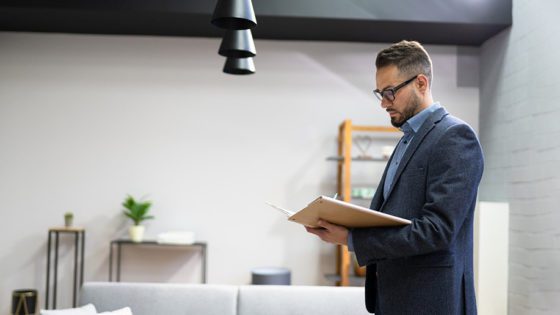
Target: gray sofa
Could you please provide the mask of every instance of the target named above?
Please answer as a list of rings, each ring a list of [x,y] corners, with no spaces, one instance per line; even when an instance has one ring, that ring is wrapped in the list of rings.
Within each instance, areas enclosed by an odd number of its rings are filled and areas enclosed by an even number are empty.
[[[364,288],[348,287],[295,286],[244,285],[240,286],[228,285],[179,284],[133,283],[89,282],[84,284],[80,294],[80,305],[93,303],[99,312],[115,310],[126,306],[130,306],[134,315],[282,315],[288,314],[293,315],[306,314],[339,315],[350,314],[354,315],[369,314],[364,307]]]

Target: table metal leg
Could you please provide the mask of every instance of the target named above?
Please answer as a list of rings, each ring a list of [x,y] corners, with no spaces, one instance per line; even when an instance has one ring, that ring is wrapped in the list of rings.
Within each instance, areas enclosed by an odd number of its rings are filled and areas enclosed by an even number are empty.
[[[85,231],[82,231],[81,234],[82,237],[81,242],[81,257],[80,276],[80,289],[83,285],[84,281],[84,269],[85,261],[84,257],[85,247]]]
[[[113,261],[113,242],[111,242],[110,245],[109,262],[109,282],[112,282],[112,275],[113,265],[112,267]]]
[[[203,266],[202,271],[203,269],[202,281],[205,285],[207,282],[207,249],[206,245],[203,245],[202,247],[203,261]]]
[[[117,244],[117,266],[116,281],[119,282],[120,282],[121,268],[121,243]]]
[[[51,232],[49,231],[48,235],[47,254],[47,263],[46,282],[45,305],[45,309],[49,309],[49,292],[50,284],[49,286],[50,276],[50,267],[51,247]]]
[[[55,247],[54,268],[54,278],[53,282],[54,286],[53,291],[53,309],[56,309],[57,291],[57,283],[58,275],[57,277],[58,265],[58,257],[59,237],[59,233],[55,231]]]
[[[79,232],[75,232],[74,234],[75,238],[74,259],[74,267],[73,288],[73,307],[77,307],[76,301],[77,291],[78,271],[78,249],[79,249],[78,245],[79,239]]]

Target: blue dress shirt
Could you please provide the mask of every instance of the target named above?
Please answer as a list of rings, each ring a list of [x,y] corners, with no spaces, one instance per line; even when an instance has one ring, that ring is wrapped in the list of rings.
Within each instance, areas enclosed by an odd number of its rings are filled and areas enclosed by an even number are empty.
[[[383,189],[383,197],[386,199],[393,183],[394,177],[402,158],[415,135],[429,116],[441,107],[438,101],[434,103],[406,121],[400,128],[404,134],[397,145],[389,166],[388,167]],[[352,231],[350,228],[349,230],[347,242],[349,251],[354,251],[352,239]]]

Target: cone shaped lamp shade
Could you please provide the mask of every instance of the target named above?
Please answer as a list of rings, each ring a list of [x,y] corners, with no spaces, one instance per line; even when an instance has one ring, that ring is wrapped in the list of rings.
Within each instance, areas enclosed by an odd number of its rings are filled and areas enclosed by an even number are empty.
[[[257,25],[256,17],[253,8],[251,0],[218,0],[213,15],[211,23],[216,26],[225,29],[234,30],[251,29]]]
[[[226,59],[226,61],[223,70],[224,73],[239,75],[244,75],[251,74],[255,73],[255,68],[254,63],[252,57],[246,58],[234,58],[230,57]]]
[[[219,54],[225,57],[243,58],[252,57],[256,56],[256,51],[251,32],[248,28],[247,30],[228,30],[225,34],[220,46],[219,50]]]

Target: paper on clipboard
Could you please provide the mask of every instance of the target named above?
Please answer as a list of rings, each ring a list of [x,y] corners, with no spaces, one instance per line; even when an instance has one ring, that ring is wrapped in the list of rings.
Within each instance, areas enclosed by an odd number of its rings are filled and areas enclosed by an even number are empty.
[[[351,228],[370,227],[382,227],[408,225],[412,221],[380,212],[325,196],[320,196],[300,211],[295,212],[287,210],[273,204],[267,202],[268,205],[284,213],[288,218],[288,220],[310,227],[317,227],[317,221],[320,219],[339,225]]]

